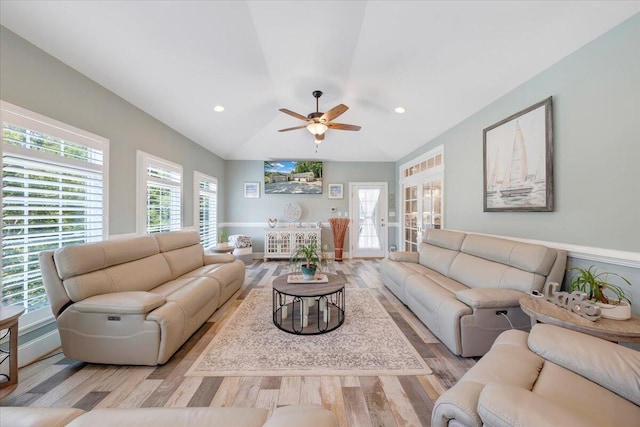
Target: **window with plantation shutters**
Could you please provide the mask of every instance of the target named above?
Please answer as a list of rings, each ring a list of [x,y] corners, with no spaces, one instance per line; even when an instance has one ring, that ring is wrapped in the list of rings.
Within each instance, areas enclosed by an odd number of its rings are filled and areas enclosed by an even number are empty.
[[[138,215],[138,233],[154,233],[180,230],[182,225],[181,213],[182,207],[182,166],[138,150]]]
[[[196,204],[194,207],[194,223],[198,228],[202,245],[206,248],[216,245],[217,241],[217,179],[194,170],[194,200]]]
[[[102,240],[107,234],[107,178],[108,140],[7,103],[1,103],[2,132],[2,305],[22,305],[27,313],[21,320],[22,325],[38,322],[51,315],[38,264],[38,252],[45,250],[53,250],[64,246]]]

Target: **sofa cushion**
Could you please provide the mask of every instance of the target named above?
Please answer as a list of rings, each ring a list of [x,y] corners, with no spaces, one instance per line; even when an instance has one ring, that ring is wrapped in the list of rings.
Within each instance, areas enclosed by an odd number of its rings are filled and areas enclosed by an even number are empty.
[[[74,309],[79,312],[88,313],[127,314],[145,314],[164,304],[166,300],[163,296],[148,292],[141,292],[123,292],[103,294],[87,298],[74,304]]]
[[[547,324],[536,324],[532,330],[528,340],[529,349],[548,360],[580,375],[639,405],[640,397],[640,352],[591,336],[574,331]]]
[[[302,404],[300,405],[284,406],[275,409],[272,415],[263,426],[266,427],[302,426],[306,427],[338,427],[338,423],[336,418],[333,413],[318,405],[308,404]]]
[[[557,426],[600,427],[604,425],[591,418],[583,412],[554,401],[546,399],[525,389],[511,385],[496,383],[490,383],[485,386],[481,392],[477,407],[477,411],[481,418],[481,426],[486,427],[508,427],[517,426],[524,427]]]
[[[449,249],[424,243],[421,243],[418,248],[419,254],[419,263],[424,266],[436,271],[444,275],[448,275],[451,266],[454,260],[459,254],[459,252],[454,250]]]
[[[422,241],[429,244],[456,251],[460,251],[463,242],[468,234],[448,230],[438,229],[429,229],[425,235]]]
[[[171,270],[171,278],[174,279],[204,265],[204,249],[199,243],[197,244],[165,252],[161,252]]]
[[[92,296],[114,292],[139,291],[147,291],[171,279],[171,272],[165,259],[160,253],[138,260],[116,265],[100,270],[68,278],[63,281],[64,288],[72,301],[76,302]]]
[[[529,294],[533,290],[541,290],[545,282],[545,277],[537,274],[528,272],[500,263],[491,261],[461,252],[452,263],[448,276],[466,285],[471,288],[504,288],[518,290]]]
[[[630,401],[622,398],[618,395],[594,382],[548,360],[546,360],[532,390],[533,393],[547,400],[557,403],[573,412],[579,413],[585,416],[598,426],[621,425],[617,422],[611,423],[612,418],[611,414],[615,414],[615,420],[640,420],[640,408]],[[639,378],[627,370],[626,375],[628,381]],[[605,371],[611,362],[610,358],[601,366]],[[611,358],[616,358],[616,351],[610,353]],[[589,349],[588,344],[585,343],[585,349]],[[587,396],[590,403],[584,401]],[[615,387],[615,383],[608,384]]]
[[[485,288],[477,288],[473,289],[467,289],[456,292],[456,297],[458,300],[475,309],[484,308],[517,307],[519,307],[519,299],[525,295],[522,292],[509,289]]]
[[[183,278],[177,279],[173,282],[183,282],[181,286],[173,292],[166,296],[167,301],[174,302],[178,304],[184,312],[186,320],[197,314],[202,308],[211,303],[211,301],[215,301],[214,305],[217,307],[217,303],[220,295],[220,286],[216,280],[208,277],[195,277],[193,278]]]
[[[46,407],[42,408],[30,407],[2,407],[0,410],[0,426],[21,427],[61,427],[66,426],[69,422],[85,413],[83,410],[74,408],[62,408]]]
[[[116,408],[95,409],[74,420],[68,427],[91,427],[124,426],[128,425],[138,427],[169,427],[186,426],[209,427],[231,426],[238,427],[261,427],[268,417],[268,410],[260,408],[241,408],[227,407],[223,408],[207,407],[192,407],[188,408]]]
[[[423,275],[414,275],[407,278],[405,282],[405,293],[409,295],[413,298],[423,307],[430,312],[437,313],[439,307],[444,299],[455,299],[455,294],[451,292],[439,285],[430,278]]]
[[[507,265],[532,273],[536,273],[544,276],[548,275],[557,255],[557,250],[539,245],[526,243],[486,236],[473,234],[469,234],[464,240],[460,250],[465,253]]]
[[[54,253],[55,264],[59,277],[64,280],[71,277],[106,268],[111,266],[141,259],[159,253],[158,245],[154,236],[138,236],[129,238],[117,238],[95,243],[79,245],[72,245],[57,249]]]
[[[178,249],[198,244],[200,244],[200,240],[199,233],[194,230],[183,230],[174,232],[158,233],[153,235],[157,242],[160,252],[167,252]]]

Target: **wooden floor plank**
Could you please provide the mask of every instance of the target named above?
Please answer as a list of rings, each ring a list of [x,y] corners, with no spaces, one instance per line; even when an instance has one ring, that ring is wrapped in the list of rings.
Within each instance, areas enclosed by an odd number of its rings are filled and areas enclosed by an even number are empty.
[[[398,378],[410,402],[420,421],[421,425],[426,426],[431,426],[431,414],[433,407],[434,401],[432,401],[418,380],[415,376],[400,376]]]
[[[260,408],[264,408],[269,410],[269,417],[272,413],[274,409],[275,410],[278,406],[279,389],[261,389],[258,393],[255,404],[255,407]]]
[[[397,376],[379,376],[380,381],[388,401],[390,409],[393,414],[397,424],[399,427],[420,426],[421,424],[417,414],[416,413]]]
[[[171,396],[165,404],[165,407],[187,407],[201,385],[205,378],[201,377],[186,377],[182,383]]]
[[[119,385],[107,396],[96,405],[96,408],[103,408],[118,407],[127,397],[131,395],[136,388],[155,370],[151,367],[136,367],[127,372],[127,375],[124,381]]]
[[[360,387],[343,387],[342,391],[347,419],[347,424],[351,427],[372,427],[373,425],[368,411],[366,402],[362,391]]]
[[[85,411],[90,411],[110,393],[108,392],[88,392],[83,398],[76,402],[73,406],[74,408],[81,409]]]
[[[321,379],[317,376],[306,376],[302,377],[299,403],[303,404],[315,404],[322,405]]]
[[[117,406],[120,408],[134,408],[143,407],[143,404],[156,389],[162,384],[163,380],[157,379],[153,379],[151,380],[147,379],[140,382],[122,402]]]
[[[260,385],[262,381],[262,377],[242,377],[240,384],[240,388],[233,403],[233,407],[254,407],[258,394],[260,390]]]
[[[221,384],[224,378],[222,377],[206,377],[202,378],[200,384],[186,406],[191,407],[209,407]],[[187,377],[185,381],[190,379],[193,377]]]
[[[334,376],[321,376],[321,385],[322,401],[323,407],[333,412],[337,419],[340,427],[348,427],[344,401],[342,391],[340,377]]]
[[[279,396],[278,405],[280,406],[287,405],[298,404],[300,400],[301,380],[301,376],[286,376],[282,378]]]
[[[240,385],[240,377],[225,377],[222,382],[210,405],[216,407],[231,407],[239,391]]]
[[[364,398],[367,406],[371,421],[371,424],[375,427],[392,427],[397,425],[390,408],[380,381],[378,377],[360,377],[360,382]]]

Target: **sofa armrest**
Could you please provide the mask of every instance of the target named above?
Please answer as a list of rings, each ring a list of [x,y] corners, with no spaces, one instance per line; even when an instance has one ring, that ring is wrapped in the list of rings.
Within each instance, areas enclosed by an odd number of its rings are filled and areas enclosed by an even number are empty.
[[[0,410],[0,426],[25,427],[60,427],[65,426],[74,419],[84,414],[84,410],[73,408],[33,407],[2,407]]]
[[[272,415],[262,427],[296,427],[300,426],[311,427],[338,427],[338,423],[333,413],[318,405],[306,404],[287,406],[276,408]]]
[[[475,309],[482,308],[496,308],[519,307],[519,299],[526,295],[522,292],[510,289],[492,288],[474,288],[459,291],[455,293],[457,299],[467,305]]]
[[[163,305],[166,301],[165,297],[154,293],[139,291],[121,292],[98,295],[87,298],[74,304],[74,309],[79,312],[88,313],[121,314],[146,314]]]
[[[406,252],[403,251],[399,252],[391,252],[389,255],[389,259],[393,261],[402,262],[407,262],[418,263],[419,259],[419,253],[415,252]]]
[[[583,416],[580,408],[570,408],[552,401],[523,388],[505,384],[492,383],[485,386],[480,395],[477,411],[485,427],[508,427],[512,426],[527,427],[552,426],[568,426],[597,427],[596,423],[588,417]]]
[[[236,260],[235,256],[231,254],[211,254],[205,253],[203,261],[204,261],[204,265],[215,264],[230,263]]]
[[[528,345],[531,350],[545,359],[557,364],[590,380],[628,400],[640,406],[640,383],[637,376],[630,373],[640,373],[640,352],[602,339],[578,332],[548,324],[535,324],[528,338]]]
[[[455,420],[459,425],[463,425],[469,427],[482,427],[482,421],[477,413],[477,406],[479,397],[485,384],[473,381],[463,381],[458,383],[440,395],[432,412],[431,427],[446,427],[451,420]]]

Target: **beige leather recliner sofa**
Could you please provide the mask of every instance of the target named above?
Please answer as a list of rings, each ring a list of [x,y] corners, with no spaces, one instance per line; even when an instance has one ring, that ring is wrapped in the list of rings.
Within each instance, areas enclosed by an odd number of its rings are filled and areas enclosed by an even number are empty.
[[[498,335],[512,326],[517,329],[530,330],[530,318],[520,309],[519,301],[523,294],[541,290],[550,282],[562,283],[566,266],[566,252],[540,245],[519,242],[511,240],[447,230],[432,229],[425,233],[417,252],[396,252],[380,262],[380,271],[383,282],[454,354],[467,357],[480,356],[487,352]]]
[[[97,409],[87,412],[79,409],[69,408],[0,407],[0,425],[4,427],[108,427],[128,425],[138,427],[247,427],[337,427],[338,423],[331,412],[316,405],[288,405],[275,409],[268,419],[268,409],[256,408],[214,407],[167,408],[137,408],[121,409],[117,408]]]
[[[67,357],[93,363],[143,365],[164,364],[197,329],[227,300],[243,285],[245,274],[245,265],[231,254],[205,254],[196,231],[178,231],[166,233],[120,238],[88,244],[72,245],[52,251],[43,251],[38,255],[45,288],[59,329],[63,351]]]
[[[551,426],[574,427],[611,427],[640,425],[640,352],[588,335],[549,324],[536,324],[529,333],[512,329],[500,335],[489,352],[460,379],[457,384],[442,394],[435,403],[430,426],[504,427],[509,426],[532,427]]]

